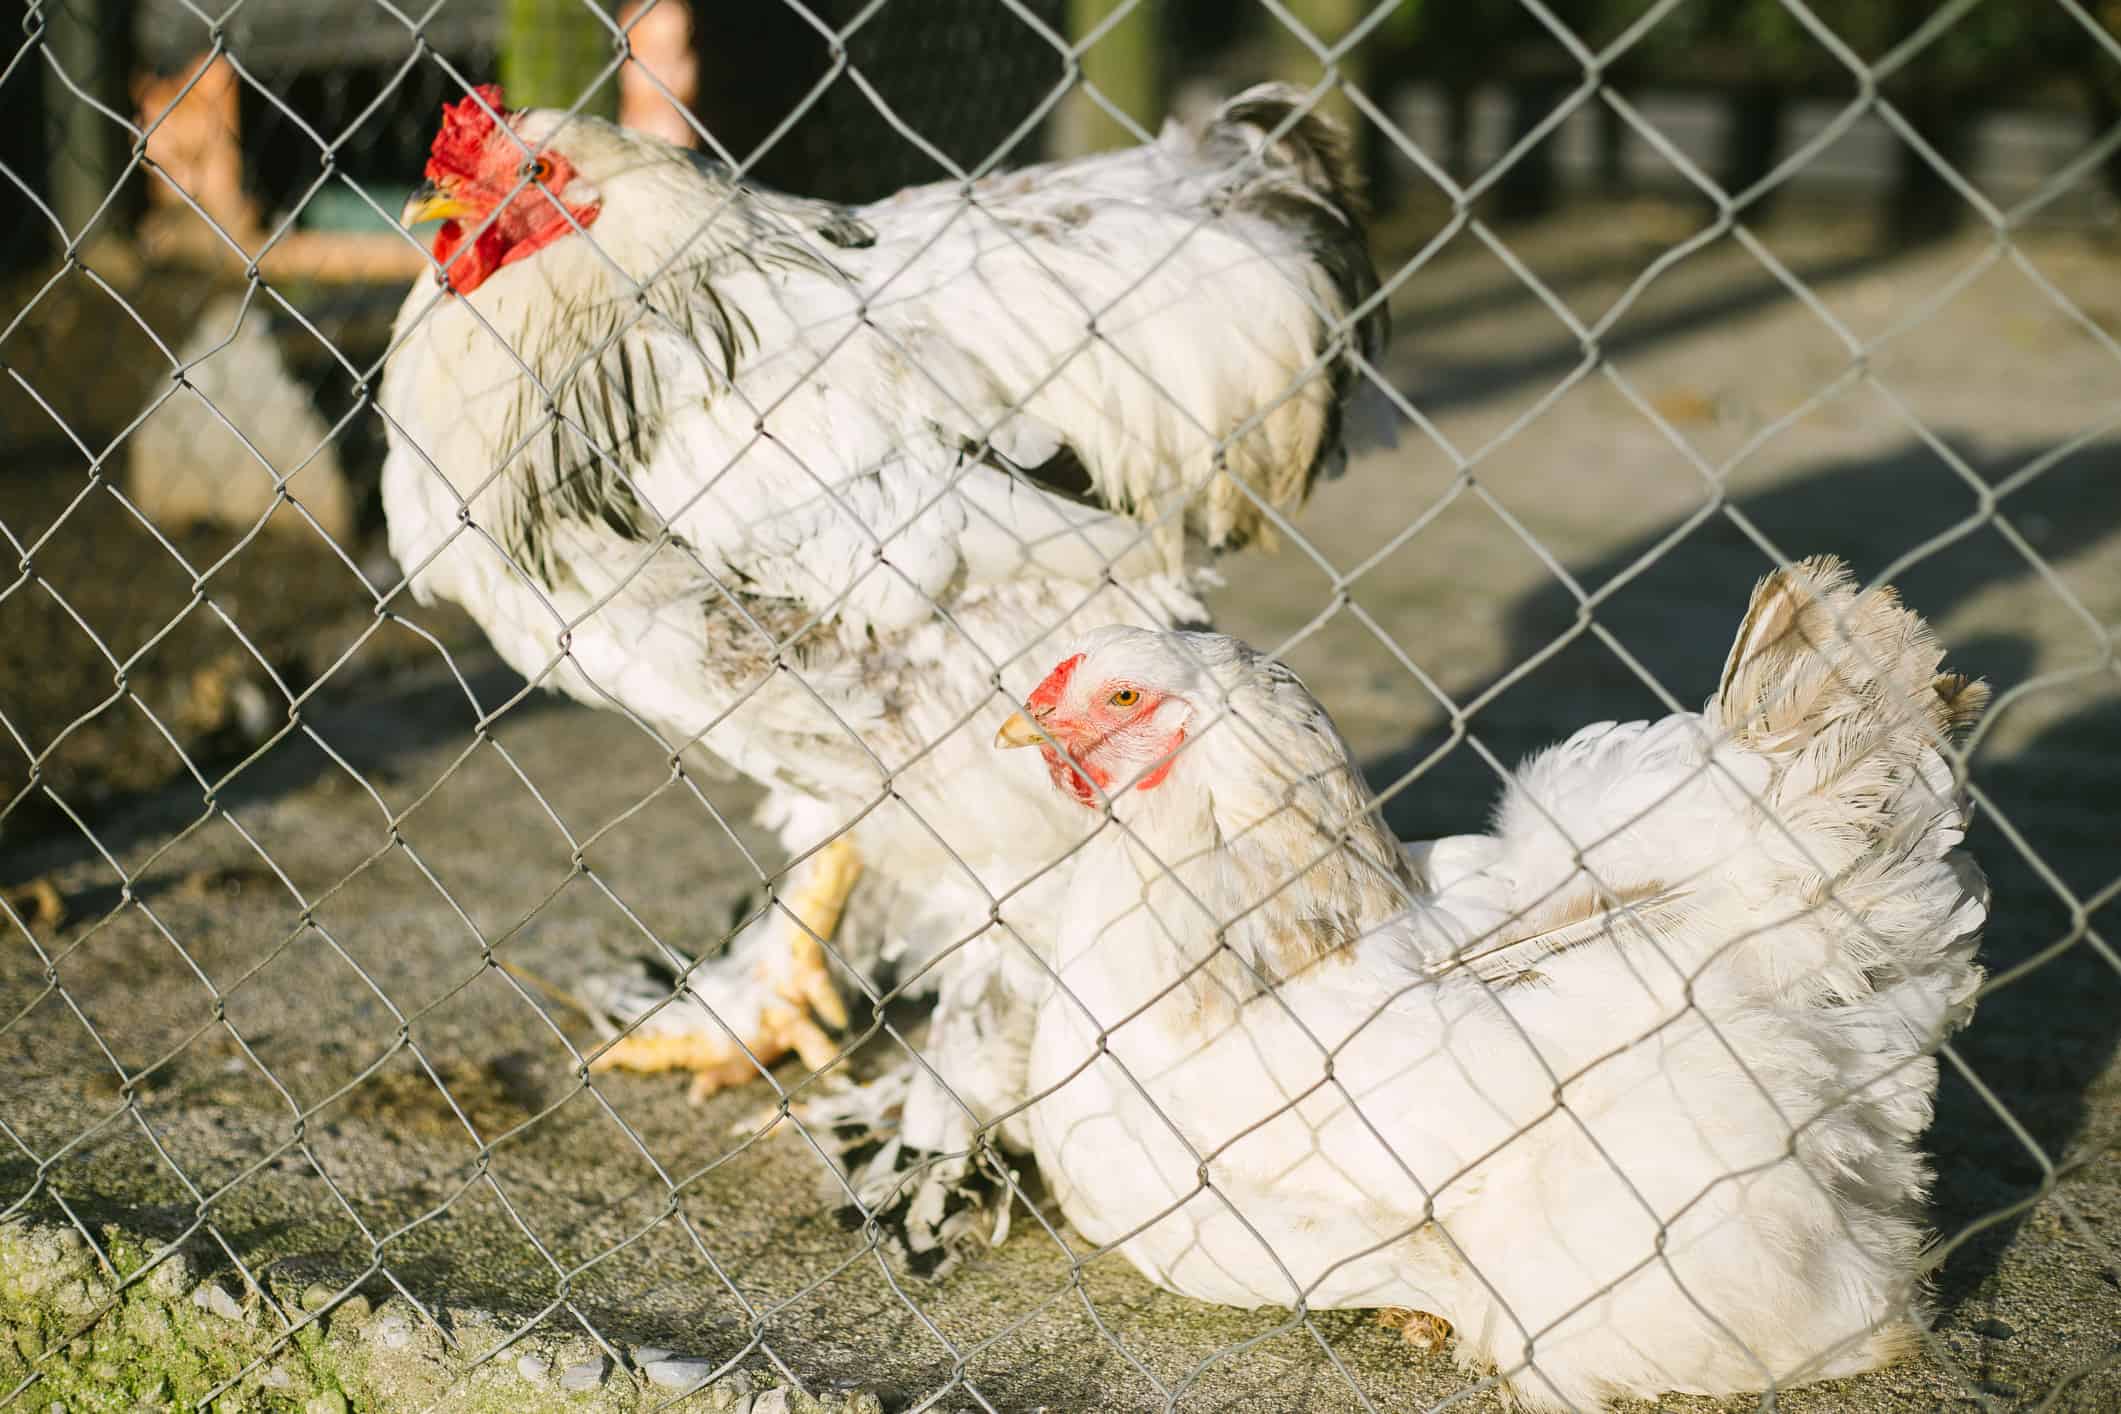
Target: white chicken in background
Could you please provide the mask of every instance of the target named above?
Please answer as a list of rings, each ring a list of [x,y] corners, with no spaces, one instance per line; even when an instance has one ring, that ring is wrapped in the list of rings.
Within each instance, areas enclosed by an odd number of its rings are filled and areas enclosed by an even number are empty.
[[[1974,720],[1986,689],[1946,674],[1927,626],[1883,588],[1859,593],[1838,561],[1816,560],[1770,576],[1756,591],[1715,696],[1701,714],[1590,728],[1527,763],[1503,798],[1494,832],[1405,854],[1381,824],[1331,720],[1287,669],[1222,636],[1109,629],[1090,634],[1001,731],[1001,746],[1040,745],[1056,793],[1112,820],[1076,857],[1056,970],[1034,1026],[1030,1128],[1041,1173],[1084,1238],[1117,1246],[1158,1285],[1226,1305],[1388,1308],[1428,1314],[1409,1330],[1456,1329],[1461,1364],[1495,1372],[1527,1406],[1594,1408],[1613,1396],[1749,1391],[1868,1370],[1910,1349],[1920,1311],[1921,1206],[1930,1173],[1916,1142],[1933,1112],[1937,1047],[1971,1012],[1987,889],[1961,846],[1968,812],[1941,744]]]
[[[941,987],[925,1067],[901,1072],[842,1115],[902,1104],[904,1126],[862,1185],[883,1202],[899,1168],[934,1150],[956,1155],[919,1190],[916,1249],[937,1256],[944,1195],[989,1111],[1018,1097],[1028,1019],[998,974],[1050,944],[1059,893],[1047,869],[1085,833],[1081,812],[1036,783],[999,779],[986,769],[985,744],[1061,642],[1101,625],[1199,623],[1212,555],[1260,538],[1345,458],[1340,429],[1361,360],[1379,352],[1386,316],[1350,187],[1343,135],[1286,87],[1258,88],[1139,149],[907,192],[855,210],[755,190],[699,156],[592,119],[507,109],[490,85],[447,110],[407,226],[438,218],[437,275],[406,298],[379,397],[391,440],[382,483],[391,547],[417,598],[459,603],[528,679],[650,724],[675,751],[699,747],[767,788],[763,813],[797,861],[753,924],[673,986],[640,977],[580,988],[623,1034],[598,1064],[694,1071],[697,1093],[750,1078],[792,1048],[815,1069],[837,1054],[820,1023],[847,1019],[824,952],[860,868],[883,921],[833,945],[874,990],[887,955],[914,990]],[[974,946],[1002,898],[1000,925],[1020,947]]]

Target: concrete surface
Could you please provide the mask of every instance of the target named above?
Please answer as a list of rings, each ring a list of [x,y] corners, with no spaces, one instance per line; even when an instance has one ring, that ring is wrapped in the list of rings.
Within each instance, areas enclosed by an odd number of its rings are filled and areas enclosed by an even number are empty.
[[[817,1158],[783,1129],[749,1143],[765,1087],[689,1109],[679,1079],[579,1076],[562,1038],[585,1039],[577,1019],[487,967],[482,947],[553,978],[611,965],[642,947],[619,901],[665,938],[696,944],[719,933],[748,877],[723,828],[625,720],[527,696],[479,744],[473,723],[518,687],[459,627],[437,621],[456,663],[403,629],[370,670],[220,788],[210,817],[195,782],[117,797],[78,826],[50,811],[0,859],[0,883],[49,882],[68,918],[0,943],[0,1205],[16,1205],[2,1242],[0,1402],[122,1408],[196,1398],[279,1337],[230,1253],[302,1320],[302,1291],[359,1285],[370,1315],[319,1320],[233,1390],[243,1407],[652,1408],[677,1392],[616,1368],[579,1395],[557,1380],[604,1342],[634,1366],[694,1359],[822,1394],[870,1391],[888,1408],[1102,1409],[1333,1410],[1431,1407],[1464,1385],[1446,1358],[1413,1356],[1363,1314],[1215,1310],[1152,1290],[1115,1258],[1079,1264],[1080,1240],[1020,1213],[1010,1242],[935,1284],[890,1274],[817,1201]],[[1300,524],[1318,554],[1344,572],[1376,556],[1334,613],[1336,583],[1300,546],[1246,561],[1218,605],[1226,628],[1288,651],[1386,787],[1403,834],[1478,827],[1495,782],[1476,750],[1449,744],[1448,713],[1377,634],[1461,703],[1568,634],[1577,606],[1519,528],[1587,591],[1621,580],[1596,617],[1682,703],[1707,694],[1762,553],[1722,514],[1672,538],[1705,503],[1705,480],[1675,439],[1718,466],[1759,430],[1796,415],[1728,473],[1742,519],[1791,555],[1830,550],[1896,578],[1966,669],[1990,677],[2004,699],[1974,758],[1984,817],[1974,843],[1997,886],[1988,964],[2002,982],[1957,1046],[1935,1126],[1938,1330],[1919,1359],[1867,1378],[1779,1395],[1787,1411],[2120,1408],[2121,971],[2073,928],[2073,900],[2111,935],[2121,772],[2121,681],[2102,662],[2121,617],[2121,448],[2096,436],[1999,503],[2048,576],[1988,525],[1905,568],[1894,561],[1978,510],[1949,455],[1990,486],[2117,415],[2121,356],[2059,309],[2008,258],[1988,264],[1823,405],[1804,402],[1850,366],[1834,333],[1728,240],[1666,272],[1603,343],[1657,425],[1602,371],[1549,398],[1582,358],[1577,339],[1495,258],[1464,237],[1398,293],[1395,379],[1467,456],[1537,409],[1461,486],[1452,459],[1416,429],[1321,493]],[[1767,242],[1861,338],[1881,333],[1994,253],[1977,238],[1879,257],[1850,232],[1791,221]],[[1602,642],[1579,634],[1474,712],[1471,736],[1504,761],[1586,721],[1662,710],[1657,696]],[[1583,214],[1510,240],[1582,318],[1595,318],[1687,225],[1660,208]],[[189,1230],[192,1265],[69,1344],[108,1286],[51,1233],[72,1219],[128,1262]],[[2113,248],[2058,236],[2027,244],[2025,257],[2106,332],[2121,325]],[[700,791],[724,819],[742,821],[750,791],[710,781]],[[175,1336],[196,1353],[178,1368],[139,1353]],[[417,1377],[375,1373],[381,1347],[417,1366]],[[359,1334],[394,1312],[403,1348]],[[1755,1408],[1670,1397],[1660,1409]],[[385,817],[419,800],[394,845]],[[139,875],[129,901],[111,859]]]

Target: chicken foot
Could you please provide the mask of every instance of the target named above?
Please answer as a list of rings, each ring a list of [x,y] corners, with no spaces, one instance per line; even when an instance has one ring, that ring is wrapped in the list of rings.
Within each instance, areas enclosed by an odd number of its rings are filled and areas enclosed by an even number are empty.
[[[1377,1311],[1375,1318],[1377,1325],[1398,1330],[1404,1343],[1417,1350],[1431,1354],[1442,1351],[1452,1335],[1453,1328],[1448,1320],[1430,1313],[1400,1308],[1384,1308]]]
[[[694,1078],[688,1097],[696,1104],[720,1090],[755,1080],[760,1070],[793,1051],[811,1070],[822,1070],[838,1058],[840,1050],[823,1027],[845,1028],[848,1012],[831,977],[823,944],[836,930],[845,903],[862,871],[862,860],[851,840],[843,837],[826,844],[800,865],[791,886],[768,916],[785,928],[786,941],[748,948],[740,936],[735,950],[762,953],[734,1004],[722,1007],[723,980],[704,966],[696,969],[687,991],[706,1000],[712,1011],[687,997],[645,1019],[628,1034],[618,1037],[592,1061],[592,1070],[690,1071]]]

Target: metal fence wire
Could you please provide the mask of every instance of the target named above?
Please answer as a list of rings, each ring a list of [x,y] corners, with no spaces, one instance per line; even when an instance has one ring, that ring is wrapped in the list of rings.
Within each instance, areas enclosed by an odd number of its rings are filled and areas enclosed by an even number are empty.
[[[2115,1408],[2121,1287],[2112,832],[2120,363],[2101,187],[2121,145],[2113,16],[2073,1],[1885,7],[1542,4],[1453,22],[1424,5],[1041,3],[580,7],[586,2],[30,4],[0,90],[43,115],[0,154],[17,215],[6,324],[0,913],[0,1406],[32,1408],[1174,1408],[1562,1407],[1707,1382],[1743,1409]],[[1407,838],[1480,831],[1524,753],[1599,720],[1689,712],[1713,687],[1754,579],[1828,549],[1939,623],[1948,662],[1998,689],[1978,727],[1865,799],[1949,843],[1955,789],[1976,812],[1967,847],[1994,881],[1979,972],[1928,1011],[1877,918],[1920,888],[1820,864],[1821,822],[1776,813],[1712,713],[1671,739],[1690,767],[1646,794],[1644,761],[1498,818],[1552,831],[1559,872],[1438,946],[1401,916],[1450,872],[1375,847],[1373,807]],[[1297,666],[1363,760],[1368,785],[1269,850],[1241,910],[1204,905],[1201,861],[1156,855],[1144,771],[1092,778],[988,753],[998,725],[1053,746],[1035,685],[1097,624],[1198,625],[1196,569],[1219,539],[1217,623]],[[485,248],[399,227],[443,106],[508,149],[500,205],[552,183],[555,255],[607,296],[533,315],[462,278]],[[1228,167],[1313,192],[1235,211],[1148,165],[1014,179],[1052,146],[1157,144],[1138,99],[1160,54],[1167,91],[1294,83]],[[564,185],[598,113],[641,115],[726,175],[655,252]],[[1629,840],[1683,868],[1708,795],[1750,836],[1731,872],[1809,860],[1813,893],[1758,900],[1710,944],[1677,944],[1715,883],[1626,873]],[[1266,719],[1217,640],[1178,639],[1166,666],[1208,706],[1176,759],[1253,760],[1272,794],[1308,768]],[[1825,1253],[1779,1301],[1778,1349],[1718,1304],[1751,1274],[1733,1226],[1915,1207],[1935,1237],[1917,1256],[1898,1228],[1775,1237]],[[1274,222],[1327,222],[1316,119],[1348,124],[1378,193],[1367,258],[1297,281]],[[1842,218],[1766,216],[1862,138],[1916,200],[1882,245],[1851,246]],[[1707,162],[1662,93],[1784,92],[1767,161]],[[1241,364],[1253,337],[1160,317],[1156,301],[1311,324],[1302,357],[1265,353],[1237,412],[1169,379]],[[1974,111],[2018,85],[2077,136],[2033,178],[1999,182]],[[1124,866],[1182,960],[1067,952]],[[1835,944],[1770,1007],[1731,1004],[1717,969],[1809,927]],[[521,409],[504,443],[433,405],[444,339]],[[1874,712],[1901,641],[1850,632],[1859,601],[1829,598],[1835,671]],[[676,499],[659,388],[709,390],[717,419]],[[1899,1000],[1814,1046],[1843,1080],[1792,1079],[1788,1049],[1868,987]],[[1188,211],[1054,264],[1105,203]],[[936,261],[956,240],[990,270],[1043,272],[1038,311]],[[952,320],[1004,323],[1016,366],[981,385]],[[919,464],[899,400],[949,411],[949,468]],[[1583,133],[1593,173],[1556,217],[1525,211]],[[1937,1161],[1933,1192],[1906,1156],[1825,1151],[1894,1123]],[[1285,483],[1343,435],[1352,465],[1300,511]],[[1272,929],[1366,959],[1321,983]],[[597,325],[564,367],[538,344],[541,316]],[[1787,1348],[1836,1302],[1863,1313],[1822,1348]],[[1864,1308],[1866,1236],[1906,1283]],[[513,132],[509,112],[559,83],[563,119]],[[1539,957],[1501,973],[1471,961],[1531,934]],[[1077,826],[1029,849],[1024,799]],[[1344,918],[1277,906],[1329,878]],[[2038,56],[1991,93],[1981,52]],[[1940,957],[1969,915],[1946,911],[1921,932]],[[1493,62],[1500,125],[1466,76]],[[790,270],[832,295],[782,306]],[[1444,76],[1409,99],[1394,65]],[[1133,914],[1103,934],[1149,948]]]

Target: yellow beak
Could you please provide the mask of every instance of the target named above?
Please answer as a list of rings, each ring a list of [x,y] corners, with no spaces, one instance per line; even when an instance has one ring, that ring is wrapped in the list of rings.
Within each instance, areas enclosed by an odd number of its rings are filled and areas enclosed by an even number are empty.
[[[1012,749],[1043,744],[1046,739],[1040,733],[1037,727],[1025,714],[1019,712],[1012,715],[1002,724],[994,740],[995,749]]]
[[[462,217],[474,214],[474,210],[450,191],[429,182],[415,190],[401,214],[401,222],[407,229],[429,222]]]

